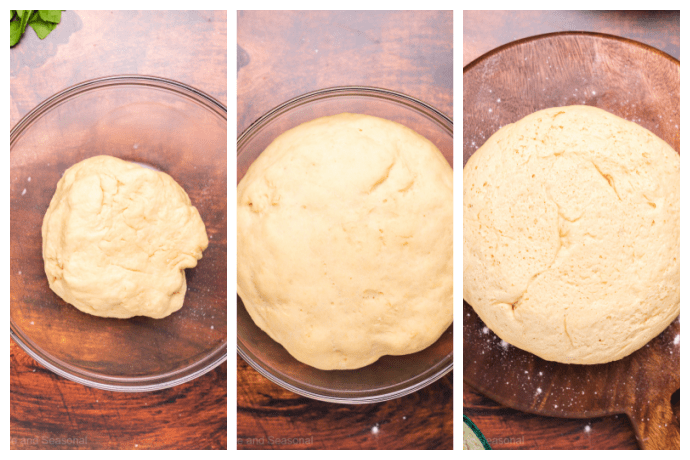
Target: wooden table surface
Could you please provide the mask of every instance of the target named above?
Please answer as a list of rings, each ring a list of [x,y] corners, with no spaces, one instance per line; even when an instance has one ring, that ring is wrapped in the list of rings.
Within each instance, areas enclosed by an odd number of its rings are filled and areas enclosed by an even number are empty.
[[[463,67],[481,55],[495,48],[513,41],[531,36],[555,32],[570,31],[584,31],[604,33],[623,37],[638,41],[659,49],[680,60],[680,13],[676,11],[659,11],[655,12],[645,11],[463,11]]]
[[[28,28],[18,45],[10,50],[10,128],[40,102],[59,91],[77,83],[97,77],[124,74],[154,75],[180,81],[203,91],[227,105],[227,12],[185,12],[65,11],[57,28],[45,40],[39,40],[32,29]],[[11,390],[10,397],[10,449],[78,448],[85,449],[227,449],[227,367],[225,363],[202,377],[174,388],[148,393],[119,393],[92,389],[59,377],[41,366],[10,339]]]
[[[321,88],[348,85],[363,85],[387,88],[419,98],[452,117],[453,87],[452,61],[453,57],[452,12],[243,12],[238,12],[238,100],[238,134],[271,108],[296,96]],[[256,372],[240,358],[237,365],[238,383],[237,447],[257,449],[303,448],[330,449],[452,449],[453,420],[452,373],[416,393],[399,399],[378,404],[351,406],[319,402],[298,396],[272,383]],[[279,441],[284,438],[310,438],[311,444],[285,445]]]
[[[463,15],[463,67],[490,50],[518,39],[546,33],[564,31],[589,31],[621,36],[647,44],[661,50],[680,60],[680,12],[584,12],[548,11],[465,11]],[[525,413],[501,406],[463,383],[463,412],[474,422],[491,444],[493,449],[638,449],[631,424],[625,415],[588,419],[564,419],[539,416]],[[672,404],[679,415],[679,394],[675,394]]]

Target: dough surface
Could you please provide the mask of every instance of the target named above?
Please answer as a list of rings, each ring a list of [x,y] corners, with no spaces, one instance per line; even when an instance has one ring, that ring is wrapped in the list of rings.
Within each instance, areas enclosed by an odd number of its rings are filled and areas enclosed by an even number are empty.
[[[192,206],[187,194],[169,175],[109,156],[94,156],[69,167],[60,180],[44,218],[42,229],[45,270],[51,288],[57,295],[83,312],[102,317],[129,318],[134,316],[165,317],[182,308],[186,291],[185,268],[194,267],[208,245],[205,227],[196,208]]]
[[[320,369],[354,369],[368,365],[384,355],[399,355],[417,352],[433,344],[452,323],[452,216],[452,170],[438,149],[424,137],[397,123],[366,115],[342,114],[312,120],[282,134],[259,156],[238,186],[238,292],[254,322],[299,361]]]
[[[487,326],[505,341],[549,361],[582,364],[605,363],[623,358],[640,348],[666,328],[680,313],[680,157],[668,144],[640,126],[593,107],[573,106],[541,110],[499,130],[468,160],[463,172],[463,295]]]

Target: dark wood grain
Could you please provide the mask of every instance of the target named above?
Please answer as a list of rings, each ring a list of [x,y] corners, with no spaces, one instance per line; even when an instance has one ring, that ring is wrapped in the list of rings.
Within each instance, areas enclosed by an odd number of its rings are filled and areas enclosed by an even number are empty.
[[[586,386],[564,367],[556,369],[529,354],[512,356],[520,351],[510,347],[508,354],[500,346],[493,355],[477,348],[486,342],[483,326],[478,328],[470,306],[465,305],[463,368],[465,380],[486,395],[510,407],[535,413],[563,417],[597,417],[612,413],[628,414],[582,421],[532,415],[504,409],[485,412],[480,406],[466,408],[466,413],[480,426],[487,438],[500,437],[502,432],[531,441],[521,444],[498,444],[493,448],[677,448],[679,441],[679,390],[679,353],[673,342],[675,336],[672,324],[652,348],[642,350],[628,359],[586,373],[591,382]],[[463,158],[464,162],[499,128],[542,108],[575,104],[585,104],[599,107],[644,126],[665,140],[678,151],[680,147],[679,98],[680,83],[678,62],[660,52],[627,40],[593,35],[569,34],[544,36],[508,44],[473,61],[464,69]],[[490,370],[508,378],[489,378],[482,369],[492,357]],[[503,13],[492,16],[486,12],[486,16],[465,15],[465,22],[482,17],[500,21]],[[667,44],[676,41],[673,27],[665,31]],[[495,36],[496,23],[492,22],[485,29]],[[529,30],[541,30],[539,23],[523,26]],[[603,436],[595,436],[594,423],[603,431]],[[617,393],[616,399],[602,390],[610,388]],[[518,373],[526,371],[538,378],[529,379]],[[466,385],[464,391],[465,396],[477,393]],[[507,363],[512,363],[521,369],[506,370]],[[626,25],[610,24],[609,32]],[[636,383],[623,383],[632,374]],[[586,391],[584,396],[574,394],[575,390]],[[582,434],[583,423],[590,427]],[[665,36],[657,26],[657,36]],[[593,386],[601,390],[595,396]]]
[[[10,50],[10,128],[44,99],[76,83],[102,76],[128,74],[155,75],[179,81],[202,90],[225,104],[227,100],[227,16],[225,12],[202,12],[64,11],[60,25],[45,40],[39,40],[29,28],[19,44]],[[144,393],[117,393],[92,389],[58,376],[39,365],[11,340],[10,349],[11,374],[10,387],[10,448],[16,449],[80,448],[85,449],[227,449],[227,365],[222,365],[198,379],[171,389]],[[37,293],[47,290],[47,282],[38,283],[40,276],[25,271],[26,276],[17,279],[17,283],[35,283],[12,285],[11,302],[30,300],[19,293]],[[41,249],[39,243],[17,248],[14,263]],[[225,261],[225,231],[214,235],[214,229],[208,234],[219,243],[217,255]],[[208,199],[199,189],[200,194],[190,193],[193,202],[200,203]],[[20,208],[24,216],[31,216],[46,209]],[[38,185],[39,177],[34,175],[33,187],[27,193],[50,188]],[[227,213],[223,203],[212,211]],[[68,443],[70,439],[87,440],[78,444]],[[188,281],[200,276],[188,272]],[[25,228],[23,232],[30,233],[35,229]],[[187,337],[191,344],[197,338]],[[59,175],[52,179],[53,187]],[[80,314],[70,309],[69,314]]]
[[[348,85],[359,85],[380,87],[404,93],[422,100],[452,117],[453,86],[452,61],[453,47],[452,28],[453,12],[404,11],[392,12],[279,12],[239,11],[238,16],[238,134],[265,112],[294,97],[321,88]],[[319,402],[298,396],[272,383],[257,373],[240,358],[238,362],[238,449],[314,448],[319,449],[452,449],[452,374],[409,396],[378,404],[351,406]],[[287,445],[269,442],[269,438],[308,437],[314,440],[312,444]]]
[[[453,420],[452,416],[453,386],[452,372],[430,386],[410,395],[383,403],[362,405],[339,405],[307,399],[276,386],[254,371],[243,360],[238,359],[237,369],[238,381],[238,416],[237,449],[452,449]]]
[[[122,393],[99,390],[83,386],[60,377],[40,366],[11,340],[10,345],[11,386],[10,401],[10,449],[227,449],[227,362],[202,377],[191,382],[170,389],[144,393]]]
[[[676,321],[646,346],[626,358],[608,364],[584,366],[563,364],[545,361],[529,353],[511,346],[504,347],[498,337],[487,328],[468,304],[464,301],[463,352],[464,380],[479,392],[508,407],[530,413],[565,418],[589,418],[624,413],[631,419],[634,433],[640,445],[647,449],[680,449],[680,418],[673,413],[672,395],[680,389],[680,358],[679,345],[673,343],[680,332],[680,319]],[[554,418],[553,426],[561,422]]]
[[[494,450],[540,450],[549,449],[562,450],[599,449],[603,450],[614,449],[638,449],[632,425],[625,415],[614,415],[606,417],[596,417],[585,419],[569,419],[540,416],[509,408],[496,402],[480,393],[465,382],[463,388],[463,411],[479,428]]]

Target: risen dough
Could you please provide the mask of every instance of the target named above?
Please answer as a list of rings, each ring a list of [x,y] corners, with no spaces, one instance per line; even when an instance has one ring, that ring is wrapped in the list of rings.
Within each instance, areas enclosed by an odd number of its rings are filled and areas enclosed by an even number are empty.
[[[195,267],[208,243],[205,227],[197,210],[192,205],[186,193],[169,175],[109,156],[97,156],[79,162],[68,169],[58,183],[57,188],[44,218],[42,229],[45,269],[51,289],[64,300],[82,311],[96,316],[126,318],[141,315],[160,319],[180,309],[186,293],[185,268]]]
[[[238,186],[238,292],[254,322],[300,361],[321,369],[353,369],[368,365],[383,355],[399,355],[417,352],[434,343],[452,322],[452,170],[434,144],[406,127],[390,121],[364,115],[342,114],[305,123],[280,135],[251,166]]]
[[[604,363],[619,359],[637,350],[665,329],[679,315],[680,289],[680,206],[680,156],[666,143],[642,127],[592,107],[574,106],[542,110],[497,131],[468,161],[463,172],[463,241],[463,296],[489,328],[506,342],[551,361],[584,364]]]

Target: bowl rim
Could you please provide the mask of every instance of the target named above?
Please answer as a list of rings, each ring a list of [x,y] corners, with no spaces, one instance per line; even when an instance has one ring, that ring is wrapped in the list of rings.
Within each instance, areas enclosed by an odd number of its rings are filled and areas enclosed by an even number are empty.
[[[358,86],[354,85],[323,88],[296,96],[274,107],[251,123],[237,138],[237,158],[242,148],[269,122],[290,110],[310,102],[333,97],[351,96],[380,98],[404,105],[426,117],[431,119],[448,134],[453,138],[453,120],[441,111],[419,99],[400,92],[383,88],[368,86]],[[391,389],[381,394],[364,391],[362,396],[346,397],[310,391],[296,386],[276,376],[252,358],[248,352],[241,347],[239,335],[237,341],[237,354],[256,371],[273,383],[296,394],[320,401],[352,405],[377,403],[399,398],[415,392],[437,381],[453,370],[454,350],[438,363],[450,360],[435,373],[420,380],[414,378],[402,383],[414,382],[410,385],[400,389],[400,384],[393,385]],[[449,329],[453,327],[452,322]]]
[[[433,120],[443,127],[453,137],[453,120],[441,111],[419,99],[397,91],[377,87],[352,85],[323,88],[299,95],[284,102],[274,107],[251,123],[237,138],[237,148],[238,152],[252,137],[259,128],[274,118],[292,108],[312,101],[330,97],[347,96],[367,96],[388,99],[398,98],[395,102],[403,103],[409,107],[419,110],[416,106],[420,106],[430,112]],[[450,129],[443,125],[449,125]]]
[[[117,392],[149,392],[173,387],[200,377],[220,365],[227,360],[227,336],[224,344],[217,347],[207,356],[201,360],[177,370],[154,376],[130,378],[107,376],[77,368],[54,358],[51,354],[43,351],[31,343],[30,337],[20,334],[10,316],[10,337],[23,350],[43,366],[60,376],[88,387]],[[102,88],[116,86],[148,86],[177,93],[186,97],[192,97],[223,118],[227,121],[227,107],[212,96],[191,86],[171,79],[148,75],[124,74],[94,78],[78,83],[60,91],[41,102],[22,117],[10,131],[10,148],[23,132],[42,116],[57,105],[68,100],[75,95]]]
[[[606,39],[626,43],[645,49],[671,61],[672,62],[680,65],[680,61],[664,51],[642,42],[622,36],[598,32],[579,30],[565,31],[552,32],[528,36],[509,42],[487,51],[470,62],[463,66],[463,75],[470,70],[485,60],[506,50],[506,49],[544,39],[561,36],[565,37],[586,36],[584,37]]]
[[[170,388],[193,380],[212,370],[227,360],[227,343],[216,348],[210,357],[171,372],[156,376],[131,378],[105,377],[98,374],[78,369],[65,363],[60,364],[49,356],[44,356],[40,353],[27,341],[22,340],[11,327],[10,336],[22,349],[39,363],[59,376],[92,388],[117,392],[144,392],[155,391]],[[167,376],[173,376],[181,374],[181,376],[166,380]]]
[[[266,369],[250,357],[248,353],[241,348],[238,343],[238,355],[255,370],[272,382],[285,389],[297,394],[308,398],[325,402],[355,405],[364,404],[377,403],[399,398],[413,393],[437,381],[449,373],[453,368],[453,352],[450,353],[450,360],[440,370],[433,374],[428,378],[416,381],[411,385],[400,388],[401,384],[394,385],[393,389],[381,394],[365,394],[364,396],[350,397],[343,397],[308,391],[279,378]]]
[[[186,84],[167,78],[148,75],[124,74],[93,78],[70,86],[58,92],[44,100],[24,115],[10,131],[10,144],[34,121],[50,109],[57,103],[64,101],[77,94],[103,87],[131,85],[136,86],[149,86],[166,89],[188,96],[192,95],[207,103],[227,120],[227,107],[213,97],[204,92]]]

